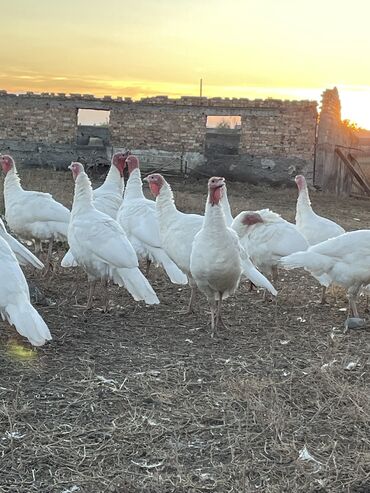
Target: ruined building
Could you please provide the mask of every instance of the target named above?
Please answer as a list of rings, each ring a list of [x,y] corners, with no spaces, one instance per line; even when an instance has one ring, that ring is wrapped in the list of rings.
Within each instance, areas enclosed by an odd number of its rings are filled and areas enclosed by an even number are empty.
[[[79,160],[88,165],[108,164],[112,153],[118,149],[127,148],[140,156],[143,168],[203,175],[221,173],[229,178],[256,182],[266,179],[271,182],[282,183],[291,181],[295,174],[303,172],[311,183],[332,191],[350,193],[352,178],[345,164],[337,165],[340,158],[336,153],[338,146],[355,147],[356,139],[352,132],[341,122],[339,97],[337,89],[324,91],[320,115],[317,109],[317,103],[312,101],[284,101],[273,99],[262,100],[185,97],[174,99],[161,96],[133,101],[129,98],[95,97],[90,95],[72,94],[29,93],[17,95],[0,90],[0,151],[11,153],[22,166],[49,166],[55,169],[66,168],[72,160]],[[107,124],[102,126],[86,125],[79,123],[79,112],[98,109],[107,115]],[[220,121],[233,117],[237,123],[233,129],[223,125],[212,125],[212,121]]]

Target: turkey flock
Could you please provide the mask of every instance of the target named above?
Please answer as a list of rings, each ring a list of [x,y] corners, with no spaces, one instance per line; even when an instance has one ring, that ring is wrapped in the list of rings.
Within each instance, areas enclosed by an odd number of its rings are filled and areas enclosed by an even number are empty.
[[[62,267],[80,267],[86,272],[89,284],[89,291],[86,308],[92,308],[96,283],[101,282],[105,293],[104,310],[108,309],[108,285],[110,281],[126,289],[135,301],[143,301],[149,305],[161,303],[147,278],[151,263],[162,267],[171,283],[183,285],[189,283],[190,295],[187,312],[191,312],[198,289],[207,299],[211,314],[211,333],[213,337],[219,327],[227,328],[222,318],[222,301],[235,293],[241,281],[248,280],[253,285],[264,289],[264,297],[276,296],[277,292],[272,283],[277,284],[278,269],[305,268],[323,287],[322,302],[328,286],[341,286],[347,291],[349,302],[348,316],[358,317],[356,300],[361,290],[369,290],[370,278],[370,230],[362,230],[346,233],[342,227],[330,220],[319,216],[312,209],[305,177],[300,175],[295,178],[298,189],[295,225],[268,209],[241,212],[233,219],[228,200],[225,179],[221,177],[210,177],[204,215],[179,212],[170,185],[161,174],[155,173],[145,177],[155,201],[147,199],[144,195],[138,158],[128,151],[114,154],[109,171],[103,184],[94,191],[82,164],[74,161],[70,166],[75,186],[73,203],[71,211],[53,199],[49,193],[23,190],[13,158],[9,155],[0,155],[0,163],[5,176],[4,183],[5,218],[8,228],[21,240],[34,242],[36,255],[41,252],[43,241],[49,244],[45,265],[21,243],[8,233],[0,218],[0,315],[34,346],[41,346],[52,337],[45,322],[30,302],[29,288],[20,266],[29,265],[47,272],[52,266],[53,241],[68,241],[69,249],[61,261]],[[146,276],[139,268],[139,260],[146,262]],[[124,172],[127,167],[129,175],[125,188]]]

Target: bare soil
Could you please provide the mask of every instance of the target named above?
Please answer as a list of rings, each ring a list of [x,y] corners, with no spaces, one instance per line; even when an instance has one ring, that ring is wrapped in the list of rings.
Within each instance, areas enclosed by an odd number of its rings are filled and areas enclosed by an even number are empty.
[[[187,305],[189,288],[171,285],[160,270],[152,270],[150,280],[161,301],[160,306],[148,307],[134,302],[124,290],[110,286],[111,306],[107,314],[101,312],[102,294],[97,292],[94,309],[86,312],[80,305],[86,303],[87,284],[84,272],[59,268],[47,279],[31,269],[26,270],[27,277],[38,285],[49,301],[36,306],[48,324],[53,335],[52,342],[39,349],[24,350],[8,325],[1,323],[0,344],[0,492],[88,492],[156,493],[179,492],[273,492],[370,492],[369,329],[344,331],[347,301],[342,291],[325,306],[319,304],[320,286],[303,271],[282,272],[277,287],[279,294],[276,302],[261,302],[262,295],[243,284],[233,298],[225,302],[224,313],[229,330],[221,330],[215,338],[210,337],[209,316],[204,298],[199,294],[194,315],[183,315],[178,312]],[[294,220],[296,191],[230,183],[228,190],[234,213],[268,207],[290,220]],[[370,227],[370,201],[340,198],[312,191],[312,201],[316,211],[338,221],[348,230]],[[24,187],[52,192],[55,197],[70,207],[73,187],[69,173],[35,170],[21,172]],[[183,210],[201,212],[204,206],[206,180],[187,182],[174,182],[177,203]],[[55,263],[60,261],[64,249],[61,245],[55,255]],[[364,299],[360,304],[361,313],[366,314]]]

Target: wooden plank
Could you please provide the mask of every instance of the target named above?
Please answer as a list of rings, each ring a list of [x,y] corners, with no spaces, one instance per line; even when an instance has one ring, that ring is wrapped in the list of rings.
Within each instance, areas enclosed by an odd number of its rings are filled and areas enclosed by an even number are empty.
[[[361,194],[354,193],[350,193],[350,197],[352,197],[358,199],[369,200],[370,202],[370,196],[368,196]]]
[[[357,171],[352,164],[338,147],[335,147],[335,152],[340,158],[346,166],[352,175],[357,181],[360,185],[362,189],[366,194],[366,195],[370,195],[370,187],[368,184],[361,176]]]

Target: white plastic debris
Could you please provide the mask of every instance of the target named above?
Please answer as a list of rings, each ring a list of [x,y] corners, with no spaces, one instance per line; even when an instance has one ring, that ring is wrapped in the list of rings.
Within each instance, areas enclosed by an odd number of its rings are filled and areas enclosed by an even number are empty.
[[[281,340],[279,341],[281,345],[285,345],[289,344],[290,340]]]
[[[325,364],[324,363],[321,367],[321,370],[325,370],[332,366],[332,365],[338,361],[338,360],[335,359],[330,362]]]
[[[185,342],[188,342],[189,344],[193,344],[193,341],[190,339],[185,339]]]
[[[102,383],[110,385],[117,385],[118,382],[112,379],[108,379],[103,376],[99,375],[97,375],[96,378],[102,382]]]
[[[13,439],[21,439],[27,435],[24,434],[20,434],[20,433],[16,431],[10,432],[11,431],[6,431],[3,436],[2,440]]]
[[[312,462],[317,465],[317,468],[315,472],[317,472],[321,469],[322,463],[315,458],[313,456],[308,450],[306,444],[299,452],[299,460],[303,461],[307,461]]]
[[[61,493],[72,493],[76,492],[80,490],[80,487],[79,487],[75,485],[74,484],[71,488],[63,490]]]
[[[148,464],[146,460],[142,460],[139,462],[138,462],[131,460],[131,462],[139,467],[147,469],[151,469],[159,467],[162,465],[163,465],[164,461],[163,460],[156,463],[150,464]]]
[[[209,473],[200,473],[199,476],[200,480],[205,481],[211,480],[214,481],[214,477]]]
[[[346,370],[353,370],[357,368],[359,366],[357,362],[350,362],[343,368]]]
[[[149,370],[148,373],[150,376],[157,377],[159,376],[161,372],[158,370]]]

